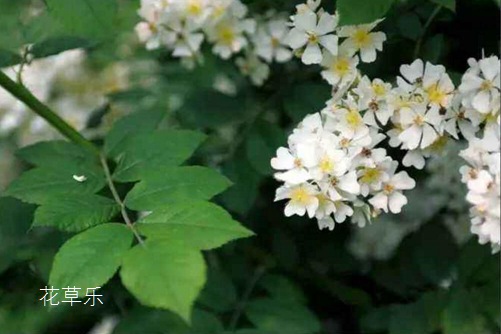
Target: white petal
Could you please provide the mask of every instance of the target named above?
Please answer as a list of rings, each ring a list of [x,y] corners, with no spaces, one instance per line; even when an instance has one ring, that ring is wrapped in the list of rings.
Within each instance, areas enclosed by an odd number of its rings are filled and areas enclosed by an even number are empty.
[[[414,188],[416,186],[416,182],[410,177],[409,176],[407,172],[403,171],[402,171],[392,177],[391,182],[396,188],[397,189],[409,190]]]
[[[332,217],[328,216],[318,220],[317,219],[318,223],[319,229],[322,230],[325,228],[326,228],[331,231],[334,230],[335,224],[334,219],[333,221]]]
[[[487,91],[480,91],[480,92],[476,94],[472,101],[472,104],[475,109],[482,113],[486,113],[490,111],[490,93]]]
[[[416,125],[412,125],[412,126],[403,131],[398,137],[403,143],[405,143],[410,150],[416,149],[419,145],[421,139],[422,133],[422,128]]]
[[[402,161],[403,165],[407,167],[413,166],[414,167],[418,169],[423,169],[425,162],[424,156],[421,154],[419,150],[415,151],[408,151],[406,155],[404,157]]]
[[[303,47],[308,41],[308,36],[305,32],[300,30],[296,28],[293,28],[288,34],[286,38],[286,43],[293,49],[297,49]]]
[[[334,35],[326,35],[321,37],[320,38],[320,44],[325,48],[333,55],[337,55],[338,53],[338,37]]]
[[[369,203],[375,208],[381,210],[385,211],[383,212],[388,212],[388,198],[384,193],[380,192],[370,199],[369,198]]]
[[[416,59],[412,64],[408,65],[403,65],[400,67],[400,71],[404,77],[406,79],[411,83],[415,82],[415,80],[423,75],[424,67],[423,61],[420,59]]]
[[[316,28],[316,32],[320,35],[324,35],[326,34],[334,31],[337,25],[337,24],[335,16],[329,14],[325,12],[320,16],[320,18],[318,24]]]
[[[389,203],[389,208],[391,212],[396,214],[401,212],[401,208],[408,203],[407,199],[402,193],[398,192],[394,192],[389,196],[388,205]]]
[[[309,43],[306,48],[301,58],[304,64],[308,65],[313,64],[317,64],[321,63],[322,59],[322,53],[320,48],[318,44],[316,43]]]
[[[287,183],[293,185],[300,184],[305,182],[311,178],[310,174],[305,170],[303,169],[298,169],[296,168],[283,173],[276,173],[275,176],[276,179]]]
[[[423,149],[431,145],[438,137],[438,135],[434,128],[427,124],[424,124],[423,129],[423,135],[420,148]]]
[[[317,16],[314,12],[310,11],[306,11],[306,12],[299,14],[295,16],[294,23],[295,27],[296,27],[304,31],[314,31],[316,27],[317,20]]]
[[[338,187],[342,190],[352,194],[358,194],[360,191],[360,185],[358,184],[356,172],[352,171],[341,178],[339,181]]]
[[[271,159],[271,165],[274,169],[279,170],[286,170],[294,168],[294,163],[295,159],[291,154],[287,148],[282,147],[277,150],[277,157]]]
[[[376,49],[373,47],[369,47],[365,48],[362,48],[360,51],[360,57],[363,62],[368,63],[374,62],[376,60],[377,52],[376,54]]]

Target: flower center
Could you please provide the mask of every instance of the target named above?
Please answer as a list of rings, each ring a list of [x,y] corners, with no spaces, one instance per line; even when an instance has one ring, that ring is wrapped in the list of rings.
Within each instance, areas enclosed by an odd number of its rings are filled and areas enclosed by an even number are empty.
[[[235,33],[232,27],[228,25],[223,25],[225,26],[221,26],[218,30],[218,35],[219,39],[223,44],[227,45],[231,45],[233,42],[235,38]]]
[[[444,101],[447,96],[445,93],[438,88],[438,84],[435,84],[426,89],[430,102],[441,105],[446,101]]]
[[[389,184],[385,184],[383,188],[384,193],[388,195],[389,194],[391,194],[395,189],[395,187],[393,185]]]
[[[359,48],[362,48],[366,46],[371,43],[372,39],[368,31],[363,29],[359,29],[354,33],[353,38],[356,44]]]
[[[481,90],[488,91],[493,87],[492,82],[488,80],[484,80],[481,85],[480,88]]]
[[[320,170],[324,173],[328,173],[329,172],[333,169],[334,165],[332,161],[327,157],[325,157],[320,161],[319,166]]]
[[[298,187],[292,191],[291,198],[292,201],[300,204],[305,205],[309,202],[310,198],[310,196],[307,191],[304,187]]]
[[[343,76],[347,74],[350,70],[350,65],[349,61],[345,58],[338,58],[334,63],[332,67],[332,70],[340,76]]]
[[[381,175],[381,171],[377,168],[365,168],[363,172],[363,175],[360,180],[364,183],[370,184],[375,182],[378,181]]]
[[[303,166],[302,161],[298,158],[297,157],[294,161],[294,163],[295,167],[300,168]]]
[[[358,111],[354,109],[349,109],[351,110],[347,113],[346,118],[347,123],[353,128],[356,128],[362,124],[363,120]]]
[[[187,12],[192,15],[195,16],[199,16],[202,12],[202,5],[200,0],[189,0],[189,2],[187,8]]]
[[[414,119],[414,121],[413,119],[415,125],[421,126],[425,123],[424,121],[424,117],[421,115],[417,115]]]
[[[278,48],[280,46],[280,42],[279,39],[275,38],[277,37],[272,37],[271,40],[271,44],[273,48]]]
[[[310,32],[307,33],[308,37],[308,41],[311,43],[316,44],[319,42],[319,39],[316,33]]]

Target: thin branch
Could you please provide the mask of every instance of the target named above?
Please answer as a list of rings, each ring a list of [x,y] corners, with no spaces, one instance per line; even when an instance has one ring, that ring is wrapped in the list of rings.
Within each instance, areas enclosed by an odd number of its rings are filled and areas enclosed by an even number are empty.
[[[144,241],[135,228],[133,223],[128,214],[124,203],[121,199],[117,191],[112,179],[109,167],[107,163],[106,158],[102,153],[100,158],[105,174],[108,185],[111,192],[115,201],[120,207],[121,214],[126,224],[131,230],[137,239],[140,244],[144,245]]]
[[[442,6],[441,5],[437,5],[424,25],[422,33],[416,44],[414,51],[414,59],[418,58],[420,53],[422,44],[427,31],[427,30],[431,24],[442,8]]]
[[[76,130],[36,97],[26,88],[21,84],[16,82],[11,79],[4,73],[0,70],[0,87],[2,87],[27,106],[38,115],[43,118],[64,136],[75,143],[93,152],[97,155],[99,155],[99,149],[91,142],[85,138]]]
[[[229,324],[229,331],[234,333],[239,320],[252,293],[257,283],[266,271],[266,266],[261,265],[255,270],[254,274],[248,284],[246,289],[243,294],[242,298],[236,307]]]

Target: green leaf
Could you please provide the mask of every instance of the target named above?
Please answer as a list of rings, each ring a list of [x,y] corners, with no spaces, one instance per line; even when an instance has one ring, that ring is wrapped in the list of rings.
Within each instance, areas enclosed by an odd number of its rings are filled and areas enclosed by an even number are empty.
[[[96,162],[98,161],[96,155],[89,151],[88,151],[73,143],[65,141],[44,141],[23,148],[17,151],[16,155],[33,165],[41,167],[47,167],[60,168],[61,164],[61,160],[70,160],[74,163],[80,164]]]
[[[122,153],[129,137],[140,134],[147,134],[157,129],[158,125],[165,116],[165,112],[161,110],[157,110],[153,111],[142,111],[133,113],[122,118],[115,123],[112,128],[106,136],[104,144],[104,150],[107,156],[115,159]]]
[[[237,302],[237,294],[235,286],[231,279],[221,270],[223,269],[210,268],[207,279],[207,283],[202,291],[198,300],[198,303],[216,312],[222,313],[233,310]]]
[[[125,286],[143,305],[168,309],[181,316],[185,321],[189,322],[191,317],[191,310],[194,302],[205,282],[206,268],[202,254],[198,251],[190,248],[180,242],[168,242],[156,240],[154,241],[146,241],[144,245],[138,245],[133,248],[125,255],[120,275]]]
[[[86,39],[78,37],[66,36],[61,37],[50,37],[35,44],[31,47],[30,51],[34,58],[42,58],[58,54],[65,51],[73,49],[82,48],[89,48],[95,44]]]
[[[306,115],[318,112],[324,107],[324,101],[328,100],[331,95],[331,91],[329,87],[323,84],[313,83],[302,83],[292,87],[289,94],[286,95],[283,102],[284,104],[285,111],[292,119],[296,123],[300,122]]]
[[[49,284],[57,288],[61,288],[71,286],[82,288],[79,293],[84,296],[87,288],[102,287],[115,273],[121,264],[122,258],[131,245],[133,239],[133,235],[126,225],[110,223],[94,227],[71,238],[62,246],[55,257],[49,280]]]
[[[407,13],[403,15],[398,18],[398,28],[401,35],[412,40],[416,41],[422,36],[423,32],[423,27],[419,18],[418,14],[412,13]]]
[[[431,282],[438,284],[443,280],[450,277],[458,252],[456,242],[446,227],[442,224],[435,222],[426,225],[415,234],[415,247],[413,250],[413,255],[416,260],[419,269],[423,276],[427,278]]]
[[[451,298],[443,314],[443,330],[444,334],[457,334],[488,333],[486,330],[485,318],[480,314],[474,302],[473,296],[467,290],[453,290],[451,293]]]
[[[220,196],[220,200],[228,210],[244,215],[250,210],[256,199],[261,181],[263,177],[253,169],[242,151],[224,165],[222,169],[224,175],[227,175],[230,180],[234,183],[233,186],[226,191]]]
[[[285,277],[277,275],[268,275],[260,280],[260,284],[270,295],[272,297],[276,299],[286,300],[290,300],[294,302],[304,303],[306,302],[306,298],[301,289],[288,279]]]
[[[448,9],[454,12],[455,12],[456,8],[456,0],[431,0],[431,1]]]
[[[112,177],[117,181],[124,182],[137,181],[152,170],[158,169],[158,168],[179,166],[192,155],[195,150],[205,138],[205,135],[198,132],[183,130],[168,130],[145,134],[141,134],[136,136],[130,137],[124,145],[123,154],[120,156],[118,165]]]
[[[292,302],[289,299],[285,301],[267,298],[263,298],[249,302],[246,308],[245,313],[251,322],[259,329],[277,333],[300,334],[308,334],[320,331],[321,326],[314,314],[301,304]]]
[[[130,208],[134,210],[151,210],[165,206],[170,203],[179,201],[194,200],[207,200],[226,189],[231,183],[229,180],[214,170],[205,167],[195,166],[189,166],[187,167],[176,167],[161,169],[146,175],[128,194],[125,200],[125,204]]]
[[[137,227],[141,233],[150,239],[166,239],[166,243],[170,240],[182,240],[191,246],[205,250],[219,247],[228,242],[236,239],[248,237],[253,235],[253,233],[238,223],[222,208],[212,203],[204,201],[184,201],[182,202],[169,204],[166,208],[155,211],[138,222]]]
[[[102,172],[94,169],[88,169],[87,166],[81,166],[71,163],[60,161],[60,166],[57,168],[41,167],[30,170],[22,174],[19,178],[12,182],[6,191],[5,194],[22,200],[29,203],[42,204],[48,201],[53,197],[58,195],[81,194],[90,194],[95,193],[102,189],[106,183],[105,178]],[[86,180],[82,182],[76,181],[73,177],[74,175],[85,176]]]
[[[446,42],[444,35],[440,34],[437,34],[426,40],[426,41],[423,47],[423,51],[422,58],[424,61],[428,61],[432,63],[439,63],[444,53]]]
[[[337,8],[340,18],[340,25],[351,25],[371,23],[378,19],[384,18],[385,14],[389,11],[395,0],[369,0],[371,1],[363,0],[337,0]]]
[[[276,149],[286,141],[285,133],[277,126],[264,121],[258,121],[251,130],[246,141],[246,151],[248,160],[254,169],[264,175],[270,175],[273,171],[270,164],[270,160],[275,156]]]
[[[21,56],[19,54],[6,50],[0,49],[0,68],[4,68],[12,66],[17,64],[21,62],[22,60]]]
[[[432,332],[428,330],[427,316],[423,307],[417,303],[404,305],[396,305],[392,307],[390,321],[389,334],[428,334]]]
[[[243,121],[247,116],[249,118],[245,97],[232,97],[218,92],[211,89],[212,90],[197,90],[186,97],[184,105],[177,112],[182,121],[187,125],[196,127],[209,128],[219,127],[224,124],[234,123]]]
[[[372,309],[361,317],[360,324],[362,332],[365,333],[380,332],[384,332],[388,330],[390,323],[390,319],[392,311],[392,306],[388,306],[382,307]]]
[[[457,263],[459,280],[463,283],[468,283],[469,279],[477,273],[479,268],[491,257],[491,253],[490,248],[479,244],[477,238],[471,238],[463,247],[460,252]]]
[[[83,37],[101,38],[110,35],[115,31],[114,27],[117,5],[115,0],[81,0],[77,1],[57,0],[46,0],[49,12],[53,18],[59,22],[66,29],[68,33]]]
[[[62,195],[52,197],[36,210],[33,226],[53,226],[61,230],[71,232],[78,232],[93,226],[108,222],[120,211],[120,207],[111,199],[104,197],[91,194],[80,194],[72,196]]]

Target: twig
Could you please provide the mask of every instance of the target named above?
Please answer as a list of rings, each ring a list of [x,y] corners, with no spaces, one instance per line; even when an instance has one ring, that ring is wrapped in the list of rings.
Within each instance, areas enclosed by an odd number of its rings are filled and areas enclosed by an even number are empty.
[[[36,97],[27,89],[22,85],[14,81],[3,72],[0,70],[0,86],[9,92],[20,101],[27,105],[30,109],[43,118],[64,136],[79,145],[91,151],[97,155],[100,154],[99,149],[91,142],[84,137],[76,130]]]
[[[420,53],[422,44],[427,31],[427,30],[433,21],[440,11],[442,7],[441,5],[437,5],[424,25],[422,33],[416,44],[414,51],[414,59],[418,58]]]
[[[229,324],[229,331],[234,332],[245,307],[259,279],[263,276],[266,271],[266,266],[261,265],[255,270],[254,274],[248,284],[247,287],[242,296],[242,298],[236,307]]]
[[[124,203],[121,199],[117,191],[112,179],[109,167],[107,163],[106,158],[102,153],[100,156],[101,163],[103,167],[108,185],[111,192],[115,201],[120,207],[121,214],[126,224],[131,230],[137,239],[140,244],[144,245],[144,241],[136,230],[133,223],[128,214]]]

